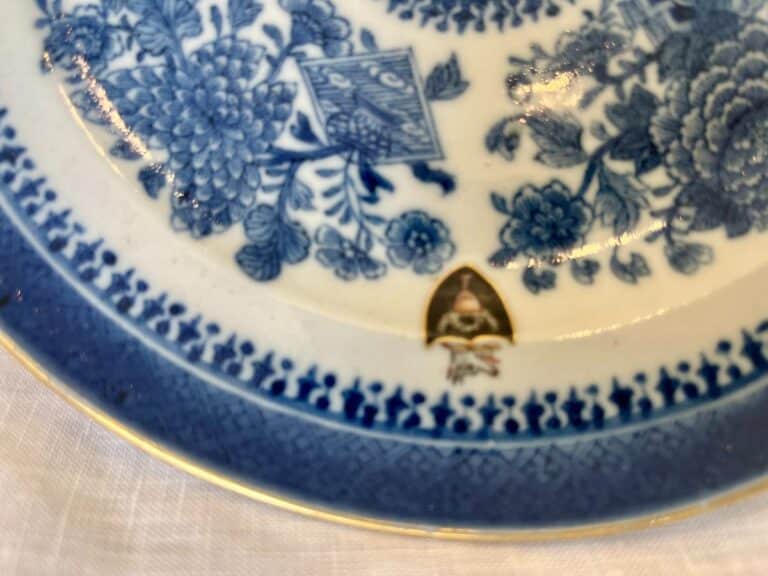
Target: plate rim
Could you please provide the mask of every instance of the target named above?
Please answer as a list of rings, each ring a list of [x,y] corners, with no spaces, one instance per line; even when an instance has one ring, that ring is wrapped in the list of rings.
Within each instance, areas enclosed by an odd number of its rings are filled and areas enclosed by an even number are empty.
[[[41,365],[20,345],[0,326],[0,346],[42,385],[79,413],[123,441],[153,458],[193,477],[254,501],[307,518],[380,533],[450,541],[524,543],[560,542],[592,538],[601,538],[635,532],[676,524],[695,517],[721,509],[768,492],[768,475],[719,492],[715,495],[689,503],[617,520],[581,524],[562,528],[512,529],[433,527],[415,522],[382,520],[375,517],[341,512],[276,493],[253,484],[229,478],[212,467],[195,461],[157,439],[153,439],[135,428],[122,422],[94,403],[82,397]]]
[[[280,482],[267,478],[268,472],[261,473],[259,468],[253,469],[246,460],[242,469],[227,463],[211,462],[210,466],[195,463],[196,460],[203,461],[212,456],[226,457],[226,442],[215,448],[224,451],[220,454],[207,454],[205,446],[194,448],[176,438],[172,428],[168,430],[154,429],[140,433],[141,423],[134,413],[123,413],[117,404],[110,409],[111,401],[105,397],[103,403],[98,400],[105,392],[99,390],[100,384],[84,382],[80,393],[66,360],[45,351],[46,346],[36,347],[34,343],[42,344],[33,324],[50,323],[46,318],[34,320],[26,327],[23,322],[16,327],[12,316],[8,322],[0,322],[0,340],[5,339],[17,350],[29,350],[31,354],[22,356],[31,366],[35,366],[44,381],[55,382],[56,377],[62,382],[60,394],[82,403],[86,412],[107,423],[107,427],[122,436],[135,437],[138,445],[145,444],[156,446],[160,457],[171,462],[177,461],[180,467],[199,471],[198,475],[239,492],[254,493],[256,499],[281,502],[283,507],[300,511],[304,508],[311,515],[333,519],[346,519],[346,523],[383,527],[406,533],[422,532],[426,535],[454,534],[474,538],[495,540],[508,538],[537,540],[587,536],[612,533],[624,526],[631,528],[656,525],[664,518],[686,516],[694,510],[707,509],[711,503],[723,499],[727,502],[729,493],[745,488],[749,494],[751,485],[768,483],[765,467],[750,471],[749,465],[735,466],[734,475],[712,486],[703,486],[693,483],[690,472],[679,479],[679,487],[684,492],[673,496],[663,494],[649,499],[641,495],[634,502],[624,503],[609,494],[609,510],[586,514],[581,518],[571,510],[563,517],[548,511],[541,517],[529,518],[524,513],[514,512],[518,517],[500,517],[493,521],[488,520],[488,511],[473,520],[460,510],[452,512],[433,510],[428,506],[406,512],[397,512],[389,504],[382,506],[382,501],[372,501],[370,506],[355,500],[359,495],[343,496],[336,510],[327,495],[319,496],[311,490],[286,483],[284,492]],[[11,269],[10,277],[18,276],[18,280],[39,280],[42,285],[61,283],[74,292],[79,292],[76,283],[62,275],[46,258],[46,250],[28,239],[26,226],[16,224],[10,216],[4,216],[9,231],[8,238],[12,248],[15,243],[30,255],[19,255],[18,270]],[[125,329],[113,322],[79,295],[74,298],[81,303],[80,308],[86,308],[101,317],[99,322],[111,326],[111,331],[123,333]],[[46,369],[36,364],[32,358],[50,356],[47,362],[51,374],[70,374],[65,377],[48,376]],[[445,455],[439,456],[449,464],[456,465],[462,458]],[[43,300],[41,306],[46,306],[56,314],[62,315],[49,300]],[[33,339],[22,346],[15,344],[11,335],[17,332],[18,342],[24,342],[27,337]],[[629,462],[648,456],[627,454],[625,458]],[[85,393],[90,388],[94,388],[92,401],[77,400],[88,397]],[[34,273],[36,267],[51,277],[46,281],[45,275],[38,278]],[[524,449],[525,443],[515,446],[507,446],[510,450]],[[403,494],[398,496],[401,506],[409,497]],[[66,325],[66,317],[58,317],[58,325]],[[509,475],[509,479],[518,482],[526,478]],[[708,403],[709,410],[714,410],[721,403]],[[357,428],[348,428],[345,433],[354,436]],[[453,524],[457,527],[436,527],[439,523]],[[472,482],[478,487],[483,478],[473,478]],[[603,470],[598,477],[613,478]],[[354,469],[355,463],[351,461],[347,466],[349,472]],[[29,264],[34,260],[40,260],[29,269],[24,264]],[[515,466],[511,460],[501,463],[505,466]],[[172,449],[167,448],[176,441],[180,447]],[[372,485],[370,478],[364,482],[369,489]],[[580,442],[588,444],[590,438],[581,438]],[[408,441],[401,438],[391,438],[392,441]],[[107,341],[105,346],[118,344]],[[100,362],[97,357],[90,364]],[[272,486],[268,490],[258,486]],[[553,440],[552,447],[556,448],[557,442]],[[445,483],[446,488],[457,489]],[[135,427],[123,423],[133,422]],[[589,464],[587,456],[583,466]],[[461,493],[454,497],[461,500]],[[358,510],[365,511],[359,516]],[[337,464],[330,462],[331,468]],[[483,501],[479,495],[477,502]],[[674,510],[682,510],[679,515]],[[571,491],[578,487],[570,486]]]

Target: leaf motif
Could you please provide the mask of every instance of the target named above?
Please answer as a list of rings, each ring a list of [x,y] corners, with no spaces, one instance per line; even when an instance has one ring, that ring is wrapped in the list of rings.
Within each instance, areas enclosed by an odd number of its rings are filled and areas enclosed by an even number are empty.
[[[161,189],[167,185],[167,178],[165,174],[164,166],[155,164],[150,166],[144,167],[139,173],[138,177],[148,195],[152,198],[157,198]]]
[[[663,44],[660,52],[659,61],[658,74],[660,82],[664,82],[669,78],[673,76],[685,67],[689,45],[689,38],[684,34],[678,33],[671,35]]]
[[[134,145],[123,139],[121,139],[110,148],[110,154],[117,158],[130,161],[134,161],[142,158],[142,154],[138,151]]]
[[[291,264],[297,264],[308,257],[311,243],[310,237],[306,231],[298,222],[292,221],[280,221],[278,228],[278,247],[281,258],[284,262]]]
[[[667,196],[678,188],[675,184],[674,184],[670,184],[672,185],[662,186],[651,190],[652,195],[659,198]]]
[[[454,176],[445,171],[431,167],[427,162],[416,162],[410,165],[413,176],[424,183],[433,184],[437,184],[441,189],[444,196],[450,194],[456,190],[456,182]]]
[[[712,263],[714,259],[714,253],[711,247],[700,243],[683,243],[679,242],[665,246],[665,255],[673,268],[682,274],[689,275],[695,274],[701,267]]]
[[[463,77],[456,54],[454,52],[447,62],[436,65],[427,77],[425,87],[425,95],[430,100],[449,100],[457,98],[463,94],[469,87],[469,83]]]
[[[628,102],[618,102],[606,106],[606,115],[611,122],[620,130],[624,130],[632,128],[643,130],[647,130],[652,118],[655,114],[659,103],[657,97],[651,92],[640,85],[634,85]]]
[[[295,210],[305,210],[310,211],[314,209],[313,200],[314,194],[309,186],[297,179],[295,179],[290,189],[290,194],[288,199],[290,207]]]
[[[640,128],[630,128],[621,133],[614,141],[610,151],[610,157],[615,160],[626,161],[634,161],[636,168],[636,174],[638,176],[651,171],[662,164],[662,159],[647,130]]]
[[[302,112],[298,112],[296,123],[291,126],[291,132],[294,137],[300,141],[310,144],[315,144],[319,142],[319,140],[312,127],[308,117]]]
[[[549,53],[544,49],[540,43],[534,41],[530,47],[531,52],[535,60],[545,59],[550,59]]]
[[[536,158],[537,161],[551,167],[562,168],[574,166],[585,162],[587,158],[582,146],[582,136],[583,130],[578,120],[568,114],[557,114],[550,111],[546,111],[530,116],[527,122],[533,133],[533,138],[539,148]]]
[[[503,196],[495,192],[494,191],[491,195],[492,204],[495,210],[505,215],[509,215],[511,211],[507,199]]]
[[[377,195],[379,190],[392,191],[394,190],[394,184],[389,180],[378,172],[370,164],[364,163],[359,166],[359,172],[360,180],[371,195]]]
[[[593,122],[590,127],[590,134],[595,138],[602,141],[608,140],[611,137],[604,123],[600,122]]]
[[[250,277],[260,282],[266,282],[275,279],[281,274],[282,268],[282,261],[276,249],[276,243],[272,242],[268,242],[264,244],[249,244],[245,246],[236,254],[235,259],[240,268]]]
[[[345,204],[344,208],[340,217],[339,221],[343,226],[351,222],[353,218],[353,213],[349,205]]]
[[[640,278],[645,277],[650,275],[650,268],[644,256],[636,252],[631,253],[628,261],[622,261],[619,257],[617,252],[614,252],[610,262],[611,272],[618,278],[624,282],[630,284],[637,284]]]
[[[515,249],[507,247],[503,247],[490,256],[489,260],[489,264],[494,267],[499,268],[506,268],[510,263],[516,259],[518,253]]]
[[[598,173],[599,186],[595,201],[595,214],[600,220],[603,226],[612,228],[615,234],[620,235],[632,230],[637,226],[643,211],[648,209],[650,205],[646,195],[647,190],[637,181],[629,176],[616,173],[602,165]]]
[[[223,26],[223,17],[220,8],[215,5],[210,8],[210,18],[215,30],[216,30],[217,37],[221,37]]]
[[[359,248],[365,252],[369,252],[373,249],[374,243],[373,238],[370,232],[365,228],[361,228],[357,243]]]
[[[601,95],[604,90],[604,85],[600,85],[591,89],[584,93],[579,102],[579,108],[584,109],[588,108],[595,100],[595,99]]]
[[[325,215],[330,216],[335,216],[341,212],[344,207],[345,207],[346,203],[344,199],[338,201],[329,208],[324,211]]]
[[[523,273],[523,282],[526,288],[533,294],[538,294],[543,291],[551,290],[555,288],[557,278],[556,273],[552,270],[547,269],[541,270],[531,267],[526,267]]]
[[[512,118],[504,118],[493,125],[486,135],[484,142],[488,152],[501,155],[506,161],[513,161],[521,139],[519,122]]]
[[[258,244],[264,244],[272,238],[276,236],[277,230],[277,212],[273,206],[266,204],[260,204],[249,212],[243,222],[245,233],[249,240]]]
[[[387,220],[381,216],[375,214],[371,214],[365,213],[363,218],[368,222],[374,225],[382,225],[387,223]]]
[[[325,198],[330,198],[339,195],[345,189],[340,185],[336,185],[324,191],[321,195]]]
[[[343,171],[340,169],[336,169],[322,168],[315,171],[315,172],[319,177],[324,178],[331,178],[340,175]]]
[[[369,29],[363,28],[360,33],[361,42],[365,49],[370,52],[375,52],[379,50],[377,43],[373,34]]]
[[[297,222],[282,219],[275,208],[262,203],[247,216],[245,222],[246,233],[251,242],[242,248],[236,255],[235,260],[244,272],[258,281],[265,282],[277,278],[281,273],[283,264],[297,264],[308,258],[311,241],[307,231]]]
[[[570,271],[573,277],[577,282],[583,285],[590,285],[594,284],[595,278],[599,272],[601,267],[599,262],[595,260],[587,258],[579,258],[571,261]]]
[[[228,0],[228,14],[231,28],[234,30],[252,25],[262,10],[263,6],[254,0]]]
[[[284,39],[283,34],[280,29],[276,26],[271,24],[266,24],[261,28],[267,36],[272,39],[278,49],[282,49],[285,43]]]
[[[70,100],[74,106],[78,109],[82,117],[93,124],[100,125],[108,125],[108,122],[93,93],[89,90],[78,90],[70,94]]]
[[[152,55],[158,56],[174,48],[177,42],[185,38],[190,38],[198,36],[202,33],[202,25],[201,18],[195,3],[191,0],[132,0],[127,7],[131,11],[139,15],[140,19],[135,28],[134,34],[140,46]]]
[[[287,169],[283,167],[270,167],[265,169],[265,174],[271,177],[279,178],[285,176]]]

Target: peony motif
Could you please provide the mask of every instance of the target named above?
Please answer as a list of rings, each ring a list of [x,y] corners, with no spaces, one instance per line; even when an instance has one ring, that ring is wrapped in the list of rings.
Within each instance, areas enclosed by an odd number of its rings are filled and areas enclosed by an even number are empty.
[[[351,45],[348,40],[350,33],[350,26],[347,20],[337,15],[334,5],[327,0],[280,0],[280,5],[287,11],[291,13],[292,24],[291,43],[296,46],[314,44],[322,47],[325,54],[330,57],[345,55],[351,53]]]
[[[590,206],[581,198],[574,195],[564,183],[556,180],[541,188],[530,185],[523,186],[513,197],[508,209],[509,220],[500,232],[500,239],[504,247],[512,252],[549,262],[558,262],[566,252],[581,245],[592,224],[593,216]]]
[[[662,153],[670,175],[684,186],[678,200],[679,207],[691,210],[690,226],[692,230],[708,230],[723,226],[730,238],[748,233],[753,228],[763,230],[768,226],[768,26],[760,22],[745,26],[736,39],[721,42],[714,46],[707,65],[703,70],[671,85],[666,95],[665,102],[653,120],[651,130],[656,145]]]
[[[66,70],[71,71],[80,69],[86,66],[92,69],[102,68],[108,61],[120,55],[124,51],[119,37],[111,27],[106,24],[98,7],[90,5],[76,7],[71,14],[53,20],[50,26],[50,33],[45,42],[45,65],[50,66],[59,64]]]
[[[561,34],[552,52],[533,43],[530,58],[511,56],[514,67],[506,80],[509,98],[522,110],[495,123],[486,135],[486,149],[511,161],[520,148],[515,123],[526,128],[536,149],[534,161],[557,170],[578,168],[581,178],[575,193],[557,180],[541,189],[529,184],[510,199],[492,193],[493,207],[506,217],[498,248],[488,259],[493,266],[506,267],[517,258],[529,258],[522,282],[533,293],[554,289],[558,266],[568,259],[572,279],[583,285],[593,285],[596,275],[605,269],[622,282],[635,285],[653,270],[639,243],[625,243],[630,236],[643,236],[647,244],[660,245],[671,269],[689,276],[715,261],[713,248],[692,238],[698,233],[722,228],[730,239],[768,228],[768,29],[764,0],[739,0],[654,2],[639,0],[617,3],[604,2],[598,12],[585,12],[583,27]],[[602,119],[591,123],[575,114],[557,112],[545,100],[533,102],[537,83],[560,77],[567,79],[557,91],[570,94],[571,77],[581,77],[585,90],[577,95],[576,107],[584,111],[596,110]],[[574,252],[593,227],[609,231],[616,244],[609,249],[608,266]],[[648,233],[642,227],[652,217],[659,229]]]

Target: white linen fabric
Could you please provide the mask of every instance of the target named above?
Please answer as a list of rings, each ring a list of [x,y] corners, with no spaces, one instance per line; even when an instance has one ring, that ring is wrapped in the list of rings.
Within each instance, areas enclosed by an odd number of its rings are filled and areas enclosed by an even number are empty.
[[[768,494],[675,525],[607,538],[543,544],[483,544],[427,540],[370,532],[309,519],[266,506],[208,484],[157,461],[90,421],[38,382],[6,353],[0,350],[0,576],[91,575],[123,575],[376,576],[601,575],[755,575],[768,573]]]

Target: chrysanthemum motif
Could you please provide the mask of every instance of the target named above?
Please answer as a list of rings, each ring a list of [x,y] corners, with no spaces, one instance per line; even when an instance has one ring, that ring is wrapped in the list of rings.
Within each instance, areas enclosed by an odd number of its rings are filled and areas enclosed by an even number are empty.
[[[124,122],[152,149],[168,150],[167,168],[173,185],[172,201],[174,226],[198,237],[221,231],[243,218],[261,184],[259,159],[279,136],[291,114],[297,87],[285,82],[256,83],[257,73],[264,52],[247,41],[223,38],[192,53],[185,66],[160,69],[135,69],[114,74],[104,84]]]
[[[314,257],[341,280],[375,280],[387,274],[390,264],[422,274],[436,272],[455,251],[447,226],[423,212],[408,212],[393,220],[377,208],[381,200],[397,191],[381,164],[408,164],[415,179],[450,194],[456,187],[454,176],[427,163],[443,156],[411,50],[379,50],[373,32],[364,28],[355,35],[367,52],[353,55],[352,28],[333,0],[278,0],[271,9],[261,0],[232,0],[214,3],[197,0],[93,0],[71,9],[59,0],[36,0],[42,15],[36,26],[47,31],[43,65],[65,69],[73,105],[87,121],[112,129],[111,155],[125,162],[141,162],[135,174],[147,195],[153,199],[168,191],[173,229],[201,238],[228,230],[246,241],[233,256],[242,271],[257,282],[279,279],[284,269]],[[453,98],[467,88],[454,57],[432,77],[432,99]],[[298,90],[302,89],[302,100],[295,110]]]
[[[702,70],[673,84],[666,95],[665,102],[653,121],[652,132],[657,146],[665,155],[665,160],[669,173],[685,186],[677,202],[692,211],[691,230],[709,230],[723,225],[730,237],[742,235],[754,228],[765,229],[768,225],[768,26],[757,22],[744,28],[737,39],[722,42],[714,47],[707,66]]]

